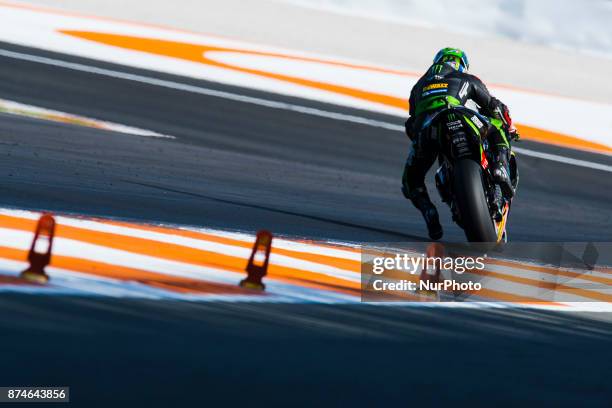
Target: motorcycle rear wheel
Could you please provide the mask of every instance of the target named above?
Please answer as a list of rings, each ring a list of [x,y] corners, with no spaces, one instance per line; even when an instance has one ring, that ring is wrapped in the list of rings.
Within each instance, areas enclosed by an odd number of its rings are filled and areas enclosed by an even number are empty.
[[[482,177],[482,169],[479,164],[470,159],[461,159],[455,165],[453,187],[456,202],[462,222],[467,240],[470,242],[480,242],[495,243],[497,238],[493,221],[490,215],[488,205],[486,200]]]

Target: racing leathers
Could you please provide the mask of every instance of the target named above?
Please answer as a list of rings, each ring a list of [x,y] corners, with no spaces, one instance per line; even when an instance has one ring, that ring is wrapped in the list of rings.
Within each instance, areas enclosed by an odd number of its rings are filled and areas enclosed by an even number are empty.
[[[423,213],[431,239],[439,239],[443,235],[437,211],[430,199],[424,181],[425,175],[438,156],[438,145],[437,136],[441,131],[441,127],[462,126],[468,131],[472,131],[487,139],[493,158],[491,165],[493,177],[505,196],[509,198],[514,194],[509,174],[510,142],[511,137],[518,137],[512,123],[508,108],[497,99],[491,96],[483,82],[475,76],[455,69],[447,63],[439,63],[431,66],[412,89],[410,96],[409,117],[405,124],[406,132],[412,142],[402,179],[402,193]],[[479,114],[487,116],[487,120],[480,120],[477,115],[472,117],[465,115],[454,117],[438,114],[452,106],[465,106],[470,99],[477,105],[471,109],[477,109]]]

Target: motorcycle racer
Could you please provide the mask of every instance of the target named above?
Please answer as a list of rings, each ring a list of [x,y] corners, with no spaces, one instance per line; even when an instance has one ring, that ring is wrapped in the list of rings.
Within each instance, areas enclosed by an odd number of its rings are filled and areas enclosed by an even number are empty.
[[[487,141],[493,154],[491,166],[494,179],[507,199],[511,198],[514,194],[509,171],[510,149],[510,140],[519,139],[507,106],[490,94],[485,85],[478,77],[467,73],[469,66],[467,55],[462,50],[455,48],[444,48],[435,55],[433,63],[412,89],[409,101],[409,117],[405,124],[406,133],[413,142],[406,162],[402,179],[402,192],[422,214],[426,222],[430,238],[434,240],[440,239],[443,234],[437,210],[429,197],[424,181],[426,174],[438,156],[437,137],[440,132],[440,126],[447,126],[450,131],[462,126]],[[472,116],[448,117],[446,121],[436,120],[437,114],[451,106],[465,106],[470,101],[474,102],[478,111]]]

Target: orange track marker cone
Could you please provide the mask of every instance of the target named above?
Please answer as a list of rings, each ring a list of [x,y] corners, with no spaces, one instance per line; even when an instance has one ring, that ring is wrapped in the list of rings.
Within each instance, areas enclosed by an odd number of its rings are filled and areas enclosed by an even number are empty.
[[[273,236],[269,231],[259,231],[257,234],[255,243],[246,268],[247,278],[241,281],[239,285],[245,288],[260,290],[265,290],[265,286],[261,279],[267,274],[267,272]]]
[[[420,282],[440,283],[440,266],[438,263],[434,263],[433,268],[429,269],[425,266],[424,266],[420,275]],[[444,252],[444,247],[441,243],[434,242],[429,245],[427,249],[426,254],[427,259],[430,258],[442,258],[445,256]],[[426,296],[438,299],[439,297],[437,291],[419,290],[418,293]]]
[[[55,218],[50,214],[47,213],[42,215],[38,222],[30,250],[27,258],[30,263],[29,267],[20,274],[21,278],[38,283],[48,283],[49,277],[45,271],[45,267],[50,263],[55,229]]]

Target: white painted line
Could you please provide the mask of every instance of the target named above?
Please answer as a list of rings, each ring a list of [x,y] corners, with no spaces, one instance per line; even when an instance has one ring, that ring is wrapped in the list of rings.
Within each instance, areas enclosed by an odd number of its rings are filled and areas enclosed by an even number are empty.
[[[0,293],[11,292],[16,292],[36,294],[52,294],[118,297],[185,300],[192,301],[217,301],[285,303],[360,303],[360,297],[351,295],[308,288],[272,280],[267,280],[266,296],[260,296],[229,294],[195,293],[179,293],[145,284],[138,281],[127,281],[50,266],[45,269],[51,277],[50,284],[42,286],[0,284]],[[7,276],[16,277],[24,270],[27,263],[7,259],[0,257],[0,276]],[[242,277],[237,275],[232,279],[223,283],[235,285]],[[208,282],[217,282],[216,278],[202,280]]]
[[[93,260],[105,263],[128,267],[134,264],[146,269],[145,265],[163,264],[167,266],[166,272],[162,269],[147,269],[160,273],[173,273],[185,265],[192,268],[197,266],[188,262],[179,262],[164,258],[156,258],[152,256],[90,244],[86,241],[81,241],[60,237],[56,237],[54,241],[54,253],[62,255]],[[269,258],[271,264],[324,275],[350,282],[360,282],[361,278],[358,272],[339,268],[272,253]],[[155,239],[159,242],[164,242],[196,249],[244,259],[245,264],[251,252],[250,248],[235,247],[208,241],[201,241],[178,236],[148,232],[148,238]],[[31,234],[20,230],[12,230],[0,226],[0,234],[5,242],[4,246],[12,247],[18,242],[22,245],[15,248],[27,251],[31,238]],[[215,268],[208,268],[212,271]],[[116,262],[126,262],[121,264]]]
[[[44,57],[21,53],[0,49],[0,56],[39,63],[54,66],[116,78],[183,91],[263,106],[276,109],[288,110],[311,115],[383,128],[391,130],[404,129],[400,126],[380,121],[370,120],[362,117],[326,111],[308,107],[242,95],[221,91],[170,81],[145,76],[106,69]]]
[[[163,80],[151,77],[102,68],[50,58],[0,49],[0,56],[43,64],[126,80],[188,92],[215,97],[277,109],[285,110],[342,121],[370,126],[395,131],[405,131],[403,126],[381,121],[373,120],[357,116],[328,111],[304,106],[270,100],[200,87],[172,81]],[[517,152],[529,156],[576,166],[612,172],[612,166],[551,154],[539,152],[521,148],[513,148]]]
[[[163,232],[154,233],[145,229],[141,228],[136,224],[132,227],[126,226],[119,226],[93,220],[61,216],[55,215],[56,221],[61,224],[100,232],[104,232],[141,238],[155,239],[156,236],[167,236],[176,237],[177,235],[170,230]],[[274,242],[275,248],[291,250],[297,252],[317,255],[321,255],[356,261],[359,262],[361,258],[360,252],[351,252],[329,246],[293,241],[275,237]],[[187,227],[179,225],[169,226],[178,230],[192,231],[200,233],[222,237],[252,244],[256,237],[252,234],[238,233],[212,229]],[[6,208],[0,208],[0,215],[4,215],[31,220],[37,220],[41,217],[41,212],[36,212]],[[206,241],[208,240],[204,237],[194,239],[201,241]],[[326,241],[325,244],[331,244]]]
[[[512,150],[523,155],[533,157],[539,158],[551,161],[583,167],[599,170],[610,172],[612,172],[612,166],[603,164],[586,161],[558,155],[534,151],[517,147],[513,147]]]
[[[57,221],[62,224],[67,225],[72,225],[81,228],[86,228],[90,230],[115,234],[131,237],[151,240],[163,243],[176,245],[199,250],[213,252],[224,255],[241,258],[247,260],[251,252],[251,248],[241,247],[219,243],[204,239],[195,239],[169,233],[165,233],[143,230],[120,226],[110,225],[84,220],[73,220],[58,216]],[[292,257],[287,255],[281,255],[274,252],[270,254],[270,264],[326,275],[336,278],[354,282],[360,282],[361,278],[359,272],[353,271]],[[0,232],[4,230],[0,227]]]
[[[175,136],[170,136],[147,130],[106,121],[103,121],[91,118],[55,110],[48,109],[3,99],[0,99],[0,112],[39,119],[71,124],[122,133],[132,135],[148,137],[166,138],[175,139]]]

